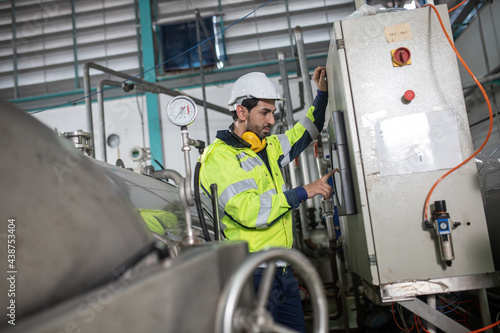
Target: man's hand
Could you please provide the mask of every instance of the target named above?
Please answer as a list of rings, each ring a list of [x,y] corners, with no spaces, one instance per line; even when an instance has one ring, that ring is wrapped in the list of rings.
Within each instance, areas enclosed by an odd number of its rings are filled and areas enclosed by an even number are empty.
[[[326,78],[326,71],[325,67],[318,66],[315,70],[313,77],[314,82],[315,82],[318,89],[318,90],[326,92],[328,88]]]
[[[308,195],[308,199],[312,198],[317,195],[321,195],[326,198],[327,198],[331,197],[333,193],[333,189],[330,185],[326,183],[331,176],[336,172],[338,172],[338,169],[334,169],[319,179],[309,184],[303,186],[306,191]]]

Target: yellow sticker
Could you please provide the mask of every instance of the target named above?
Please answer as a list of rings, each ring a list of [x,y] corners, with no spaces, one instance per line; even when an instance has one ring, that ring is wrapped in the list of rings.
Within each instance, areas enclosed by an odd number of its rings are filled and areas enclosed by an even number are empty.
[[[412,35],[411,24],[409,23],[405,23],[403,24],[388,26],[387,25],[384,29],[385,36],[389,44],[390,43],[397,42],[406,40],[410,40],[413,38]]]

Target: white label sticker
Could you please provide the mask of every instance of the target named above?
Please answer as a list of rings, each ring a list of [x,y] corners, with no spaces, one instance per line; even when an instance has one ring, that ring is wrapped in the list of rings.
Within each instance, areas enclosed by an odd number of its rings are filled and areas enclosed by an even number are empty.
[[[388,43],[390,43],[413,39],[412,35],[411,24],[409,23],[405,23],[403,24],[388,26],[387,25],[384,29],[385,36],[386,38]]]
[[[378,157],[379,170],[382,176],[407,174],[417,172],[425,172],[451,168],[462,162],[461,151],[458,132],[458,127],[453,110],[447,110],[396,117],[376,122],[374,127]]]

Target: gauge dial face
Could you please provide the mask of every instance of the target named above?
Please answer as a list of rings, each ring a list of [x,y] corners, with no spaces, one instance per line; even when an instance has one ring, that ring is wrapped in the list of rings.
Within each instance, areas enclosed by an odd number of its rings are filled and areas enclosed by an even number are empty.
[[[167,107],[167,116],[170,121],[175,125],[180,126],[186,126],[192,123],[195,119],[197,115],[197,109],[196,105],[192,99],[186,96],[177,96],[171,100]]]

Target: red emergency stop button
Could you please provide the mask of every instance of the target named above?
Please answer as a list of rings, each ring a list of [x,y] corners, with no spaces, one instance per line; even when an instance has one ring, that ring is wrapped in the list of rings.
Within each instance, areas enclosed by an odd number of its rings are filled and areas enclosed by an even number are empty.
[[[402,98],[403,103],[407,104],[411,102],[415,97],[415,92],[412,90],[407,90],[404,94]]]

